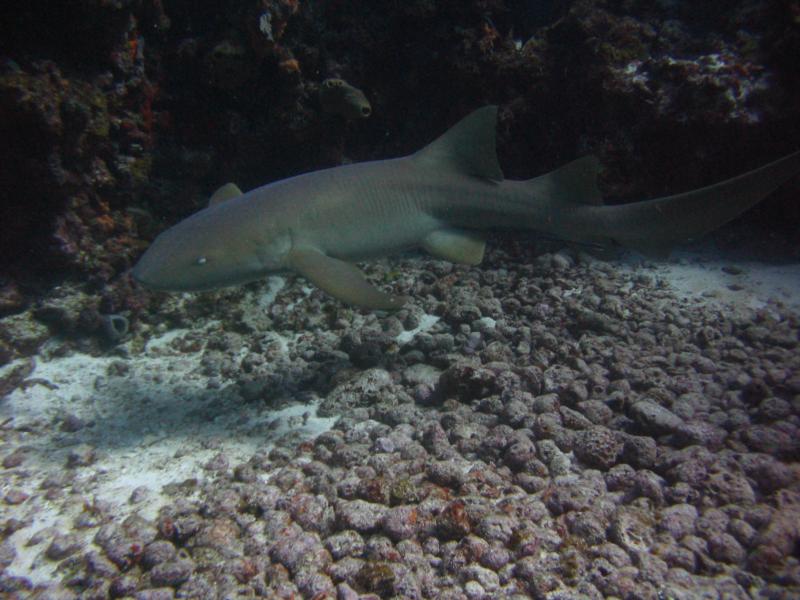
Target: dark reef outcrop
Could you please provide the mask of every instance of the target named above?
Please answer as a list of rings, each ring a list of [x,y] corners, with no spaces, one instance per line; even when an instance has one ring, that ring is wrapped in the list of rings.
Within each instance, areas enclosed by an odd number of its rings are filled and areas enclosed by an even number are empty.
[[[743,172],[795,149],[800,131],[800,75],[790,57],[800,54],[800,22],[796,2],[706,2],[701,11],[689,1],[614,3],[586,0],[533,3],[520,0],[414,1],[369,4],[344,0],[259,0],[205,4],[180,0],[83,0],[63,5],[34,0],[0,9],[0,169],[2,235],[0,245],[0,315],[16,313],[53,286],[68,280],[84,282],[109,313],[141,310],[148,299],[132,291],[125,272],[156,232],[198,208],[210,190],[231,179],[246,189],[277,178],[346,161],[396,156],[416,149],[469,110],[488,102],[501,104],[499,153],[508,177],[527,177],[589,152],[599,154],[604,165],[603,186],[612,202],[686,190]],[[341,77],[364,91],[373,108],[370,119],[353,123],[323,112],[318,95],[322,80]],[[766,231],[796,237],[800,215],[796,181],[746,217]]]

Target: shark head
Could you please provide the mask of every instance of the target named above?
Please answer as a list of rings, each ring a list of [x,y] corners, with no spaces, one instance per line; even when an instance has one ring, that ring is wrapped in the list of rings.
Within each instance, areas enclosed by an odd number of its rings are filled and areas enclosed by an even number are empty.
[[[291,245],[289,233],[265,226],[257,227],[253,221],[247,219],[246,210],[238,212],[229,210],[227,204],[212,206],[195,214],[160,234],[133,268],[132,277],[149,289],[167,291],[199,291],[245,283],[260,278],[269,272],[281,270]]]

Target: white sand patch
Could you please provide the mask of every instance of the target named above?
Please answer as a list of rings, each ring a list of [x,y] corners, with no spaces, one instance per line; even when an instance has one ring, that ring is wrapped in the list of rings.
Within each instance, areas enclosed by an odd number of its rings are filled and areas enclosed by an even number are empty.
[[[396,341],[401,345],[410,342],[418,333],[426,331],[432,328],[434,324],[438,322],[440,318],[437,316],[426,314],[420,318],[419,325],[414,329],[401,332],[396,338]]]
[[[29,496],[23,503],[3,506],[4,519],[15,518],[28,524],[9,538],[18,553],[8,572],[29,578],[35,583],[48,584],[60,578],[54,571],[57,563],[43,558],[53,534],[44,535],[41,544],[26,545],[34,534],[48,527],[78,535],[84,545],[90,545],[97,528],[77,529],[73,521],[94,501],[110,502],[117,523],[134,511],[151,520],[169,499],[162,495],[162,486],[192,478],[200,480],[209,475],[203,465],[223,453],[231,467],[278,442],[295,445],[333,427],[336,418],[316,418],[317,399],[276,410],[261,403],[245,403],[233,381],[225,380],[210,386],[201,364],[202,350],[187,352],[183,339],[198,331],[176,329],[150,341],[143,353],[128,360],[79,354],[46,360],[39,357],[29,379],[41,382],[13,391],[0,404],[0,422],[9,419],[3,439],[4,457],[14,447],[25,446],[25,460],[19,469],[4,471],[0,483],[0,496],[21,492]],[[49,500],[41,482],[64,473],[72,475],[59,495]],[[60,425],[67,414],[82,420],[87,425],[75,432],[62,431]],[[68,465],[70,454],[93,456],[86,464]],[[143,502],[131,503],[131,493],[138,488],[146,489]]]
[[[118,524],[133,512],[152,520],[170,499],[163,492],[164,485],[213,476],[204,466],[222,453],[231,467],[277,444],[294,445],[330,429],[337,419],[316,417],[319,399],[313,397],[278,410],[260,403],[247,403],[241,397],[237,383],[231,379],[210,379],[204,372],[202,360],[204,340],[220,333],[220,322],[211,320],[194,328],[173,329],[149,340],[141,353],[128,359],[77,353],[63,357],[50,357],[47,348],[35,360],[35,368],[28,378],[31,384],[17,389],[0,402],[0,422],[8,421],[5,431],[14,432],[1,438],[3,457],[24,445],[26,458],[20,468],[0,471],[0,498],[21,492],[29,497],[22,503],[3,505],[4,518],[15,518],[27,525],[8,537],[17,554],[7,572],[28,578],[36,585],[48,585],[58,580],[57,562],[44,557],[55,532],[76,534],[85,548],[91,546],[97,527],[78,528],[75,521],[94,503],[109,503]],[[271,303],[286,281],[277,277],[269,279],[267,291],[250,291],[243,300],[248,322],[286,353],[304,334],[285,336],[264,329]],[[439,317],[424,315],[416,329],[402,333],[397,340],[403,344],[434,325]],[[63,431],[61,426],[66,416],[85,423],[78,431]],[[50,498],[42,484],[50,478],[61,492]],[[70,455],[90,457],[84,462],[69,467]],[[251,350],[244,344],[236,358],[240,360]],[[0,368],[0,375],[19,365],[20,361]],[[143,500],[131,501],[134,489]],[[38,533],[41,542],[28,543]],[[62,484],[56,478],[70,475]]]
[[[694,303],[711,304],[732,309],[738,312],[748,312],[782,306],[800,313],[800,263],[774,264],[739,259],[730,259],[710,250],[701,249],[693,251],[676,251],[669,261],[646,262],[650,267],[641,267],[641,257],[630,255],[621,262],[622,267],[653,275],[658,279],[664,280],[675,293],[677,297]]]

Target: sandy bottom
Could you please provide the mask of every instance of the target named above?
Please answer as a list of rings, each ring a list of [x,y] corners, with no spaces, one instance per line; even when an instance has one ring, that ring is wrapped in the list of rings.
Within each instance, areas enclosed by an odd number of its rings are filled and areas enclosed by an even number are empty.
[[[26,387],[17,389],[0,402],[0,422],[13,422],[17,437],[6,439],[5,456],[18,447],[25,448],[25,479],[2,477],[0,495],[7,498],[22,493],[25,501],[7,500],[3,507],[4,519],[17,519],[30,524],[8,538],[17,552],[7,572],[44,585],[58,578],[54,563],[43,556],[46,544],[28,545],[34,533],[49,528],[72,532],[88,548],[97,530],[72,525],[87,506],[62,495],[41,493],[43,483],[62,475],[66,465],[88,463],[69,484],[82,490],[84,502],[109,503],[117,520],[135,512],[152,520],[163,503],[162,488],[168,484],[207,477],[209,463],[222,454],[232,463],[246,461],[256,452],[279,444],[292,447],[331,428],[336,419],[316,417],[317,400],[305,398],[303,403],[269,408],[260,403],[243,403],[234,381],[203,375],[200,351],[189,351],[181,342],[191,330],[172,330],[150,340],[143,351],[123,360],[113,356],[93,357],[82,354],[48,358],[47,347],[36,359]],[[669,262],[653,263],[631,258],[612,264],[617,269],[666,281],[676,296],[696,305],[718,305],[744,312],[782,306],[800,312],[800,264],[771,265],[748,262],[732,262],[713,255],[684,253]],[[402,344],[437,321],[428,316],[416,330],[403,332]],[[62,431],[64,421],[78,424],[78,432]],[[216,324],[208,323],[198,326],[212,336]],[[271,297],[261,305],[268,309]]]
[[[678,296],[693,302],[711,303],[731,307],[739,311],[753,311],[780,305],[800,313],[800,264],[767,264],[753,261],[729,260],[710,250],[700,252],[676,252],[672,260],[651,264],[650,270],[658,277],[665,280]],[[636,258],[628,258],[624,264],[630,265],[636,262]]]
[[[20,440],[27,450],[25,463],[31,473],[24,487],[36,490],[47,478],[60,473],[73,455],[90,452],[92,469],[81,469],[79,485],[87,498],[112,504],[115,516],[121,520],[134,511],[148,519],[155,518],[158,508],[164,503],[160,495],[164,485],[204,476],[204,465],[221,453],[236,461],[246,461],[257,449],[270,449],[275,442],[290,446],[329,429],[336,419],[315,417],[316,403],[296,404],[269,411],[242,403],[240,396],[229,389],[233,381],[216,382],[213,390],[200,368],[200,352],[188,353],[171,348],[170,343],[186,334],[188,330],[173,330],[149,342],[144,352],[124,362],[127,368],[122,376],[107,375],[121,359],[78,354],[49,360],[39,357],[29,379],[35,383],[25,389],[12,392],[0,406],[0,420],[13,419],[16,427],[37,432]],[[32,519],[33,525],[10,536],[19,554],[9,570],[41,584],[50,580],[53,563],[41,560],[41,547],[25,547],[32,531],[52,527],[67,531],[84,506],[49,500],[39,493],[19,505],[5,506],[5,518]],[[65,434],[58,429],[67,414],[85,423],[78,434]],[[88,528],[81,537],[87,544],[96,532]],[[5,496],[14,484],[5,479],[1,493]],[[140,502],[130,500],[135,489]]]

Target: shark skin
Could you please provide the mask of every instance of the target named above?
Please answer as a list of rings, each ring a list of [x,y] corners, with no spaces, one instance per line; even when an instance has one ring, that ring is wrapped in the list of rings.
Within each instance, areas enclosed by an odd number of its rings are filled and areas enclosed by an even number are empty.
[[[408,298],[388,294],[369,284],[353,262],[372,259],[410,248],[423,248],[432,255],[453,262],[474,265],[481,263],[485,246],[480,230],[503,229],[529,230],[571,242],[623,246],[650,255],[665,255],[674,244],[701,237],[746,211],[800,171],[800,151],[742,175],[695,191],[623,205],[604,206],[596,182],[599,165],[595,157],[584,157],[547,174],[524,181],[504,180],[495,149],[496,106],[486,106],[471,113],[432,143],[408,157],[354,164],[316,171],[277,181],[242,194],[234,184],[226,184],[212,196],[209,206],[160,234],[132,270],[133,277],[149,289],[172,291],[197,291],[245,283],[275,272],[293,270],[346,304],[372,309],[394,310],[402,306]]]

